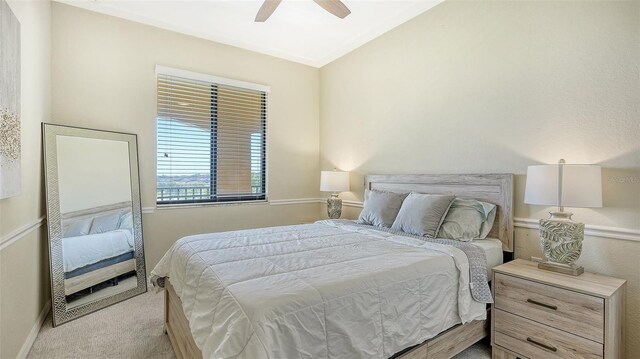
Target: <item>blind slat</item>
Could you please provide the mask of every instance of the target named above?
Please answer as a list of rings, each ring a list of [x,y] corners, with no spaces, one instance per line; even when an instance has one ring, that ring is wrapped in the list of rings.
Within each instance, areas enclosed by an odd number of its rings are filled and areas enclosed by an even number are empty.
[[[251,100],[251,101],[238,98],[222,97],[214,97],[204,96],[200,97],[192,96],[176,96],[176,93],[172,96],[158,96],[158,107],[190,107],[203,109],[207,109],[213,106],[223,105],[234,108],[241,108],[245,107],[257,109],[262,109],[263,105],[260,99]],[[217,102],[212,104],[209,100],[214,100]]]
[[[191,91],[186,89],[168,86],[167,87],[158,87],[158,99],[165,101],[174,101],[179,99],[188,100],[192,100],[203,105],[206,105],[206,99],[214,99],[220,101],[225,101],[230,102],[231,100],[235,100],[240,103],[258,106],[262,106],[261,96],[236,94],[232,92],[227,92],[223,95],[220,95],[208,93],[204,93],[201,91]]]
[[[159,107],[158,109],[160,113],[165,112],[169,114],[176,114],[174,113],[183,114],[193,114],[199,116],[223,116],[227,114],[231,116],[240,116],[258,119],[260,118],[263,109],[247,109],[246,107],[241,109],[235,109],[229,106],[223,106],[219,105],[208,110],[197,110],[188,108],[188,106],[173,107]]]
[[[219,90],[213,93],[208,92],[213,88],[198,88],[183,86],[166,85],[158,84],[158,90],[159,98],[164,97],[169,97],[173,98],[182,97],[191,97],[197,99],[201,99],[205,97],[218,98],[236,98],[242,100],[260,103],[261,94],[253,93],[244,93],[219,87],[213,90]]]
[[[259,95],[266,94],[265,92],[257,90],[252,90],[220,84],[197,81],[186,80],[174,77],[170,78],[166,78],[158,77],[158,87],[163,86],[170,86],[183,87],[186,89],[191,91],[196,90],[206,90],[214,86],[227,92],[232,93],[236,93],[244,96],[253,95]]]
[[[250,117],[242,116],[241,114],[220,116],[199,114],[195,113],[182,113],[179,111],[168,112],[163,110],[158,113],[166,121],[180,122],[177,125],[193,125],[200,126],[200,128],[209,128],[211,124],[212,120],[220,119],[225,120],[223,124],[230,126],[232,120],[239,124],[243,124],[247,123],[251,124],[262,125],[262,120],[257,119],[254,117]],[[168,123],[164,126],[176,125],[175,123]],[[188,115],[192,118],[187,118]]]

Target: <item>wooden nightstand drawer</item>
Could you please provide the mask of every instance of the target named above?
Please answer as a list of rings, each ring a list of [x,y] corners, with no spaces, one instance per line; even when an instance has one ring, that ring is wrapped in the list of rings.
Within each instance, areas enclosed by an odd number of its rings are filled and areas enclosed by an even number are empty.
[[[600,343],[604,343],[604,299],[576,292],[507,275],[495,273],[495,307],[502,310],[557,328]]]
[[[624,332],[626,281],[621,279],[586,272],[579,276],[571,276],[539,269],[535,262],[517,259],[493,268],[492,287],[495,299],[492,309],[492,342],[494,359],[536,358],[589,358],[620,359],[625,358]]]
[[[603,358],[603,345],[599,343],[532,321],[501,310],[496,310],[493,314],[495,322],[494,343],[529,358],[548,358],[552,359],[561,358]]]

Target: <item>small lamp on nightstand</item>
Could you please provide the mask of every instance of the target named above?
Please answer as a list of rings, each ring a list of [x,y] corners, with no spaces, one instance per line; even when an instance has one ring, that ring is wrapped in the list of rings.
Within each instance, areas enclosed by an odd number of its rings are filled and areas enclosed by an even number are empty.
[[[339,192],[346,192],[350,190],[349,185],[349,172],[338,171],[334,169],[334,171],[321,171],[320,187],[320,191],[327,192],[332,192],[331,197],[327,199],[327,211],[329,218],[334,219],[340,218],[342,209],[342,201],[338,196]]]
[[[602,200],[601,167],[593,165],[581,165],[567,164],[561,159],[558,164],[529,166],[527,172],[524,203],[538,205],[558,205],[558,211],[550,212],[550,219],[540,219],[540,236],[542,251],[548,261],[538,264],[538,268],[574,275],[581,275],[585,268],[576,266],[575,263],[581,254],[584,235],[584,224],[575,222],[571,218],[573,214],[564,211],[564,207],[602,207]]]

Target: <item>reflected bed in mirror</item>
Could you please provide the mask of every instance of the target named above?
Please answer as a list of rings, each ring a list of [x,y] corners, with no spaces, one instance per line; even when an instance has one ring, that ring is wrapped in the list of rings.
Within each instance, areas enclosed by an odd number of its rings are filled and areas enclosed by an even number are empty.
[[[136,135],[47,124],[43,124],[46,175],[48,227],[52,286],[53,318],[54,326],[147,291],[143,247]]]
[[[135,280],[136,272],[133,236],[133,220],[131,202],[127,201],[110,205],[101,206],[62,214],[62,225],[63,237],[62,241],[65,278],[64,284],[67,306],[72,307],[130,289],[137,285]]]

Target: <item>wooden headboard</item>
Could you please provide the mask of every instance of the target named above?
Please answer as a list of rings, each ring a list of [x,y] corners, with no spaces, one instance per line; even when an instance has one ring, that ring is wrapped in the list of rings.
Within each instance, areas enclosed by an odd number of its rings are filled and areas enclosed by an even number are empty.
[[[448,194],[463,198],[475,199],[497,205],[496,218],[489,237],[498,238],[503,242],[503,251],[513,252],[514,244],[513,238],[514,234],[513,215],[513,174],[455,174],[451,175],[365,175],[365,189],[374,189],[402,193],[413,191],[422,193],[439,194]]]

